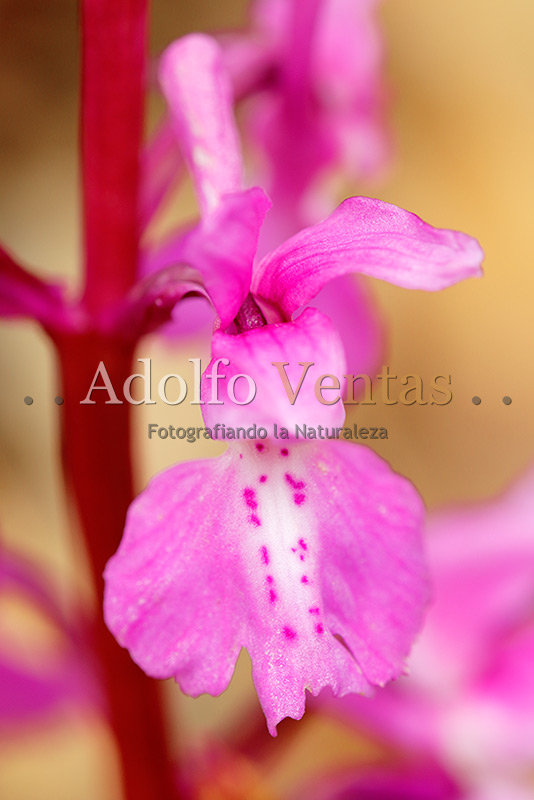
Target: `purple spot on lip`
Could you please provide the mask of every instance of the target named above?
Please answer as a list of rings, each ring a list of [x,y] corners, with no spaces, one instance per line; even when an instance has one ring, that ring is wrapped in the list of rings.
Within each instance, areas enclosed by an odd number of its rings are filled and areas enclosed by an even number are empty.
[[[258,452],[262,452],[263,451],[265,446],[261,443],[256,443],[255,447]]]
[[[269,598],[270,596],[270,602],[273,603],[277,600],[277,596],[274,590],[272,589],[270,589]]]
[[[304,494],[296,493],[298,494],[294,494],[293,499],[294,499],[294,503],[299,506],[303,504],[306,500],[306,496]]]
[[[300,560],[303,561],[304,561],[304,555],[302,554],[300,554]]]
[[[243,494],[246,504],[248,507],[254,510],[257,509],[258,505],[255,495],[255,491],[252,488],[248,487],[244,489]]]
[[[320,623],[319,622],[316,626],[316,631],[319,635],[320,634],[324,633],[324,628],[322,624]]]
[[[292,547],[291,550],[294,554],[295,553],[297,552],[297,548]]]
[[[267,583],[272,584],[273,582],[273,576],[269,575],[266,578]]]
[[[300,490],[304,489],[306,485],[304,481],[297,481],[290,473],[286,473],[285,478],[286,482],[295,490]]]
[[[286,639],[293,640],[295,639],[297,635],[295,631],[291,628],[287,626],[283,628],[283,632]]]
[[[261,558],[263,563],[267,565],[269,564],[269,558],[268,551],[266,547],[267,546],[262,546],[260,549]]]
[[[302,537],[298,542],[299,546],[304,550],[307,550],[307,545],[304,539]]]
[[[316,615],[317,615],[321,612],[320,611],[319,607],[313,607],[309,608],[309,613]]]
[[[261,475],[259,479],[260,483],[265,483],[267,480],[267,476],[265,475]]]
[[[250,522],[256,527],[257,527],[261,526],[261,522],[257,515],[253,514],[252,514],[250,518]]]
[[[287,448],[282,448],[280,452],[282,456],[287,457],[289,454],[289,452]]]
[[[308,576],[304,575],[301,577],[301,583],[306,584],[309,582]]]

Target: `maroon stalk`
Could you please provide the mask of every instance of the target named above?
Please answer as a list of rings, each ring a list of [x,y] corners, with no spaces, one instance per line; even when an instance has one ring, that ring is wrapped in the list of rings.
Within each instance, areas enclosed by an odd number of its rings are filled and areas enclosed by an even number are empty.
[[[134,282],[138,250],[138,189],[141,145],[143,136],[148,0],[82,0],[82,83],[81,116],[82,167],[86,268],[85,303],[89,311],[98,312],[121,298]]]
[[[176,800],[173,770],[167,750],[158,683],[146,677],[109,633],[102,618],[103,572],[106,562],[119,545],[127,509],[133,497],[128,404],[106,405],[106,392],[95,392],[96,405],[80,405],[91,384],[100,360],[104,362],[118,393],[131,369],[135,341],[103,331],[104,312],[122,299],[134,281],[138,255],[138,205],[139,159],[143,130],[146,51],[147,0],[82,0],[82,90],[81,119],[86,283],[83,303],[88,321],[83,332],[52,335],[58,349],[65,403],[62,409],[62,446],[66,481],[74,497],[97,592],[97,612],[93,630],[95,650],[101,665],[110,721],[118,745],[126,800]]]

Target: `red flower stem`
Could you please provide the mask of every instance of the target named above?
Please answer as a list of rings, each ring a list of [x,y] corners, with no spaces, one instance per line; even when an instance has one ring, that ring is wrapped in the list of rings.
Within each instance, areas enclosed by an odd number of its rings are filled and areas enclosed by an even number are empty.
[[[107,630],[102,614],[103,588],[102,574],[107,561],[119,545],[127,509],[132,499],[132,483],[129,453],[129,405],[104,405],[108,397],[107,392],[94,392],[95,405],[80,405],[92,382],[98,363],[102,360],[118,393],[131,368],[134,347],[90,333],[76,337],[70,334],[56,340],[62,372],[64,403],[62,407],[62,445],[66,482],[75,501],[96,589],[97,609],[92,629],[94,650],[99,660],[110,724],[116,739],[123,777],[124,795],[127,800],[177,800],[174,770],[167,749],[158,682],[145,676]]]
[[[134,282],[138,258],[139,223],[138,194],[141,148],[143,135],[148,1],[142,0],[82,0],[82,78],[81,123],[82,167],[86,268],[85,307],[96,314],[122,298]]]
[[[102,614],[104,565],[120,544],[127,509],[133,497],[128,404],[108,405],[106,392],[95,392],[96,405],[82,405],[100,361],[104,362],[118,393],[130,372],[135,343],[122,336],[99,333],[106,311],[123,298],[135,279],[138,257],[138,205],[139,163],[143,131],[146,51],[147,0],[82,0],[82,87],[81,120],[86,283],[83,304],[89,321],[83,333],[54,334],[62,375],[64,404],[62,408],[62,446],[66,483],[73,496],[78,513],[96,589],[97,607],[93,629],[94,647],[100,663],[111,728],[116,736],[126,800],[177,800],[172,764],[168,755],[158,684],[145,676],[108,632]]]

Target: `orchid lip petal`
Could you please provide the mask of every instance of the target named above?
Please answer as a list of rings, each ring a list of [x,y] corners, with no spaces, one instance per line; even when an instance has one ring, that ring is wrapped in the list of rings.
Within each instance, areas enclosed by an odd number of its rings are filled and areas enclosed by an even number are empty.
[[[186,694],[219,693],[228,685],[240,649],[245,646],[252,660],[253,678],[272,735],[283,717],[300,718],[304,712],[306,689],[316,696],[328,684],[338,696],[349,692],[368,693],[401,673],[408,650],[421,623],[428,592],[421,540],[422,505],[415,489],[369,449],[336,442],[286,445],[269,440],[236,445],[217,459],[180,464],[158,475],[130,507],[123,542],[105,569],[105,619],[117,639],[148,674],[161,678],[174,676]]]

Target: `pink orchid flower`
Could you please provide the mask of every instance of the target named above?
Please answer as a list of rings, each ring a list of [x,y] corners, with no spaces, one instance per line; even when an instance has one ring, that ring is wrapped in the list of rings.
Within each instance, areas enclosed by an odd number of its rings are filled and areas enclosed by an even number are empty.
[[[258,67],[258,49],[264,48],[263,71],[256,91],[249,89],[245,104],[244,123],[248,144],[254,152],[260,184],[266,188],[273,202],[273,208],[263,227],[258,249],[262,255],[305,226],[320,220],[332,206],[331,193],[324,184],[334,174],[351,180],[377,173],[387,160],[388,145],[383,117],[382,60],[382,43],[378,26],[376,0],[315,0],[311,2],[256,0],[252,7],[248,52],[242,41],[246,36],[236,37],[225,48],[225,57],[232,68],[233,82],[238,94],[243,91],[239,77],[247,66],[247,53],[254,53],[252,67]],[[314,306],[328,315],[335,309],[336,325],[342,338],[349,368],[372,375],[379,365],[384,343],[381,320],[372,298],[363,281],[352,275],[344,275],[325,285],[314,300]],[[244,74],[254,74],[253,68]]]
[[[243,99],[245,141],[255,156],[252,160],[259,182],[268,192],[274,204],[261,231],[258,252],[263,255],[302,228],[321,219],[331,207],[331,192],[324,186],[326,177],[335,173],[352,180],[375,173],[384,165],[389,147],[383,118],[382,43],[377,20],[377,0],[314,0],[304,3],[293,0],[258,0],[252,3],[249,31],[220,37],[226,62],[230,72],[236,100]],[[314,301],[314,306],[329,315],[335,307],[337,327],[341,335],[349,367],[370,375],[378,367],[383,347],[382,326],[371,296],[362,281],[351,275],[340,277],[324,286]]]
[[[246,99],[252,142],[258,145],[259,159],[268,175],[265,183],[275,205],[302,224],[310,189],[317,178],[334,165],[351,178],[374,172],[384,163],[387,149],[382,112],[383,90],[381,85],[382,45],[377,22],[377,0],[313,0],[303,3],[293,0],[256,0],[251,7],[251,22],[247,32],[220,37],[236,97]]]
[[[314,783],[304,787],[305,793],[300,789],[294,800],[304,796],[310,800],[467,800],[466,796],[460,788],[441,766],[431,760],[416,760],[387,765],[380,764],[344,770]]]
[[[337,694],[365,693],[399,675],[421,621],[428,592],[421,538],[422,504],[414,488],[368,449],[333,441],[319,444],[290,441],[284,447],[271,438],[265,442],[235,444],[220,458],[180,464],[158,475],[131,506],[121,546],[106,568],[105,618],[113,634],[147,673],[160,679],[174,676],[186,694],[220,694],[228,685],[241,647],[247,648],[252,660],[253,679],[272,734],[283,717],[300,718],[304,712],[306,688],[315,695],[327,685]],[[231,109],[229,84],[218,45],[208,37],[194,34],[171,45],[161,60],[160,79],[196,188],[203,217],[199,225],[151,254],[152,266],[183,277],[185,289],[173,289],[173,295],[196,289],[210,299],[219,317],[212,342],[212,362],[202,377],[203,414],[206,424],[318,424],[343,425],[343,404],[320,405],[307,382],[293,406],[273,379],[271,362],[290,362],[286,375],[294,387],[302,370],[299,361],[311,361],[310,380],[326,372],[344,375],[344,351],[332,321],[311,307],[292,318],[329,281],[354,269],[410,288],[439,289],[480,272],[480,246],[467,235],[433,228],[414,215],[377,200],[350,197],[326,220],[297,234],[258,262],[252,250],[269,203],[261,189],[243,190],[241,162]],[[224,399],[235,375],[247,371],[258,384],[257,398],[237,412],[234,403],[209,404],[209,376],[215,361],[224,356],[230,361],[220,388]]]
[[[435,597],[422,634],[410,658],[410,680],[386,689],[371,705],[352,697],[331,706],[337,713],[395,745],[413,752],[425,753],[441,760],[465,787],[467,797],[474,799],[529,797],[529,775],[534,759],[534,620],[531,609],[534,596],[534,477],[532,469],[501,498],[484,505],[439,513],[430,518],[428,529],[428,550]]]
[[[262,180],[273,200],[280,241],[309,221],[309,191],[318,177],[334,166],[352,178],[374,172],[383,165],[388,150],[382,115],[382,45],[377,18],[378,0],[313,0],[303,3],[298,0],[255,0],[251,4],[248,30],[218,35],[225,67],[230,75],[235,102],[245,102],[247,140],[258,151]],[[148,220],[169,187],[171,174],[180,175],[178,152],[169,126],[164,124],[148,150],[145,166],[150,177],[143,194],[143,207]]]
[[[244,130],[248,149],[253,150],[253,182],[265,187],[274,203],[259,236],[258,252],[261,256],[306,225],[320,220],[331,207],[330,191],[318,191],[318,184],[335,169],[352,178],[376,171],[383,163],[386,149],[382,110],[381,66],[382,48],[376,17],[377,0],[313,0],[304,4],[295,0],[257,0],[251,4],[249,29],[231,34],[222,34],[217,37],[223,48],[224,63],[230,73],[234,102],[244,105]],[[329,316],[333,308],[350,367],[370,375],[378,366],[384,344],[380,320],[367,288],[353,275],[343,275],[323,287],[313,304]],[[146,224],[171,186],[183,175],[179,145],[170,125],[166,121],[146,149],[143,161],[145,179],[142,200],[142,211]],[[166,331],[173,337],[207,330],[209,320],[201,303],[190,301],[181,304]]]

